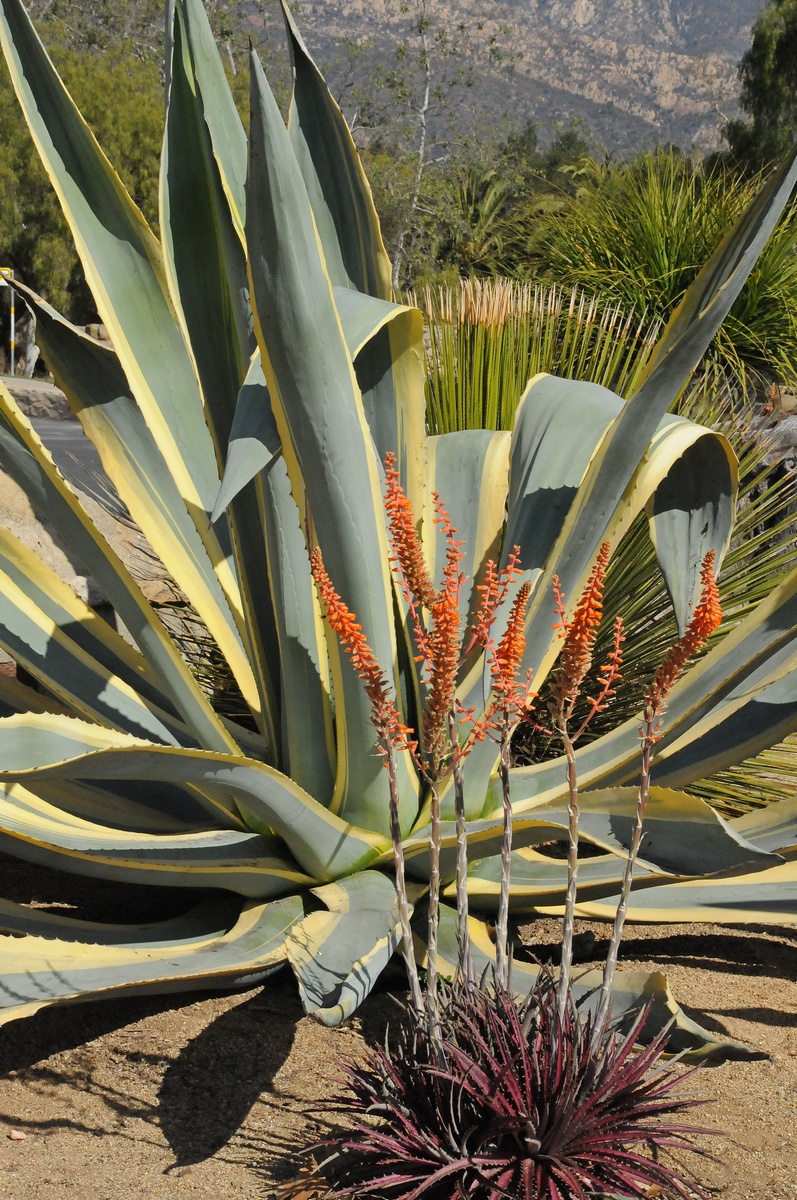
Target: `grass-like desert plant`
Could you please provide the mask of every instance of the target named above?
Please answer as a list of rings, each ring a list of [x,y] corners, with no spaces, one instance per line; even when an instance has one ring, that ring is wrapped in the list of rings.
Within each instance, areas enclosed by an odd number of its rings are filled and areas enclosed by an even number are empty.
[[[421,294],[409,293],[408,302],[419,305],[424,314],[428,336],[427,367],[427,421],[431,433],[442,434],[464,429],[510,429],[526,381],[542,372],[598,383],[626,397],[634,392],[662,327],[661,321],[589,295],[579,289],[524,283],[496,276],[489,279],[462,279],[457,288],[427,287]]]
[[[389,1045],[366,1048],[363,1061],[345,1066],[339,1106],[351,1128],[318,1151],[333,1196],[376,1195],[391,1200],[502,1200],[577,1200],[609,1194],[644,1199],[660,1191],[686,1199],[700,1193],[693,1177],[681,1164],[659,1155],[672,1150],[702,1154],[693,1137],[706,1131],[684,1123],[683,1115],[695,1102],[683,1093],[683,1076],[659,1062],[666,1033],[642,1051],[635,1049],[646,1016],[641,1013],[625,1032],[611,1031],[596,1059],[591,1016],[580,1013],[570,999],[561,1018],[552,981],[544,981],[522,1010],[513,995],[500,988],[444,988],[440,1034],[443,1059],[423,1026],[400,1023]]]
[[[645,152],[628,162],[585,160],[580,170],[576,196],[562,211],[540,219],[528,233],[529,259],[522,269],[534,278],[545,277],[609,298],[628,308],[645,306],[651,314],[666,319],[681,299],[703,263],[729,233],[738,216],[761,185],[765,173],[749,177],[721,161],[709,167],[671,148]],[[791,385],[797,377],[797,256],[795,252],[797,209],[790,205],[709,351],[716,361],[733,369],[772,372]]]

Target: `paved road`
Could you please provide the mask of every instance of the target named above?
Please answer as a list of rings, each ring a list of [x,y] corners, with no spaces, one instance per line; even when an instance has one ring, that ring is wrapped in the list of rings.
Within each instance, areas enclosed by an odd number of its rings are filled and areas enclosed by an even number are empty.
[[[112,487],[103,470],[99,456],[93,445],[85,436],[79,423],[75,420],[47,417],[33,419],[32,424],[51,454],[60,471],[70,483],[97,500],[112,511],[125,516],[126,510],[114,493]]]

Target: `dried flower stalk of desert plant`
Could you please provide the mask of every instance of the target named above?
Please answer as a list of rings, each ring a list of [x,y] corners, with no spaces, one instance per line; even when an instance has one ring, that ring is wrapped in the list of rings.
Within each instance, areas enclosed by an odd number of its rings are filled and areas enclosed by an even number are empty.
[[[443,526],[446,539],[446,558],[441,588],[437,589],[429,575],[410,502],[401,485],[394,454],[388,453],[385,460],[385,505],[391,549],[391,564],[408,608],[417,657],[423,665],[427,694],[421,723],[422,745],[415,756],[417,765],[430,790],[430,880],[427,941],[427,1005],[433,1030],[440,1030],[437,982],[437,959],[440,877],[440,782],[453,771],[457,828],[465,836],[461,772],[461,754],[458,739],[450,734],[450,716],[455,710],[456,679],[461,657],[461,640],[459,606],[462,552],[449,517],[438,494],[434,492],[435,523]],[[458,910],[459,963],[469,979],[472,969],[468,929],[468,907]],[[462,866],[458,852],[457,880],[459,889]]]

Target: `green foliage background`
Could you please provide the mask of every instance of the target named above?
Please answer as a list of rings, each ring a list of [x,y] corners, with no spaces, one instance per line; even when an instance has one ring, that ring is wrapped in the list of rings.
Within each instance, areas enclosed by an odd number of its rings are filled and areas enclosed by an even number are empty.
[[[758,17],[753,27],[751,47],[739,64],[739,75],[742,86],[740,106],[751,119],[730,121],[725,131],[733,154],[744,164],[755,168],[784,156],[793,144],[797,135],[797,0],[771,0]]]
[[[12,266],[23,279],[80,324],[96,319],[96,313],[81,272],[59,206],[19,112],[5,65],[0,78],[0,258],[3,266]],[[154,62],[131,58],[119,44],[100,55],[62,47],[53,51],[60,72],[129,190],[151,223],[157,224],[158,165],[162,123],[162,92],[158,69]]]

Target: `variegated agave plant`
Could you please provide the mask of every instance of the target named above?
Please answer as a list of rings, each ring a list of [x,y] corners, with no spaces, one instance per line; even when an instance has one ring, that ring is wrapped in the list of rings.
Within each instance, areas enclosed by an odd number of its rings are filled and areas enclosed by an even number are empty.
[[[356,613],[412,724],[420,685],[408,643],[406,615],[390,574],[379,465],[392,450],[421,526],[430,569],[443,558],[430,493],[442,494],[467,552],[462,612],[469,608],[486,561],[518,545],[531,592],[526,657],[538,687],[557,658],[550,582],[555,572],[569,597],[577,596],[602,541],[616,542],[644,506],[680,625],[688,621],[706,551],[721,557],[730,533],[736,486],[734,457],[722,437],[666,413],[736,297],[788,197],[797,171],[792,155],[699,277],[665,331],[637,392],[627,404],[599,386],[537,376],[526,388],[512,433],[424,434],[421,313],[392,301],[389,268],[369,190],[347,128],[286,11],[295,85],[287,128],[254,56],[250,144],[233,104],[200,0],[176,0],[161,183],[161,243],[152,235],[69,98],[18,0],[2,0],[2,42],[20,102],[72,230],[113,351],[94,342],[27,290],[44,356],[128,509],[213,636],[252,715],[248,726],[218,716],[129,573],[97,531],[9,394],[0,388],[0,465],[24,487],[100,585],[137,645],[132,649],[9,533],[0,530],[0,642],[47,690],[0,680],[0,846],[23,859],[110,880],[216,890],[218,898],[160,925],[120,927],[76,921],[2,902],[1,995],[6,1019],[86,996],[252,983],[289,960],[308,1010],[332,1024],[356,1009],[398,942],[386,784],[365,693],[320,615],[307,550],[317,543],[336,587]],[[655,918],[794,919],[797,868],[771,853],[796,841],[793,801],[728,825],[681,787],[778,740],[797,725],[797,573],[690,671],[671,695],[666,735],[659,745],[637,890],[637,909]],[[580,750],[584,837],[602,852],[581,866],[581,906],[602,913],[617,890],[633,816],[638,750],[636,721]],[[533,848],[563,836],[565,776],[560,762],[516,769],[512,902],[520,913],[555,907],[562,902],[566,868]],[[486,914],[497,897],[501,803],[494,784],[495,747],[484,743],[467,759],[471,903]],[[707,1055],[728,1050],[677,1010],[661,977],[628,972],[616,987],[616,1011],[655,1000],[649,1034],[676,1012],[675,1043]],[[427,874],[429,808],[407,755],[398,764],[406,859],[420,899]],[[466,708],[485,706],[485,665],[476,657],[463,670],[459,693]],[[444,901],[453,898],[452,799],[443,795]],[[442,971],[456,956],[453,909],[443,906]],[[473,946],[485,962],[492,953],[485,925],[472,918]],[[514,979],[524,987],[532,970],[518,965]]]

